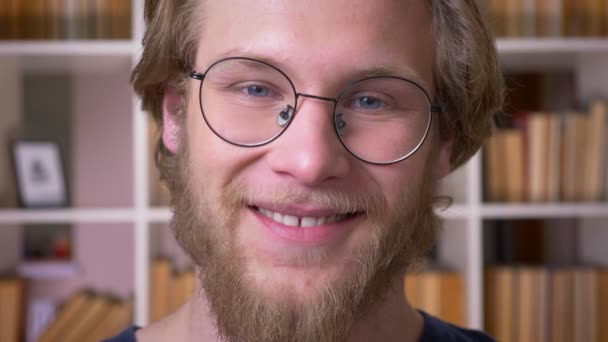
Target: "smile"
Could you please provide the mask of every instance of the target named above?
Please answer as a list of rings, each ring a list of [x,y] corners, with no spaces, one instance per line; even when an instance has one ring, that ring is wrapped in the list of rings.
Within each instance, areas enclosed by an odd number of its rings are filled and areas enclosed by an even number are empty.
[[[314,227],[332,223],[339,222],[343,221],[355,215],[352,214],[341,214],[319,217],[300,216],[287,215],[272,211],[267,209],[261,208],[255,208],[262,214],[272,220],[276,222],[287,226],[307,228],[305,227]]]

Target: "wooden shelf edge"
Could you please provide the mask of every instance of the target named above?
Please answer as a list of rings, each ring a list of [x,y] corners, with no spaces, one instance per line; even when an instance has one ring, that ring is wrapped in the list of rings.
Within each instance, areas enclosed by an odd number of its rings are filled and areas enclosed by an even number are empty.
[[[481,206],[481,215],[483,219],[494,218],[565,218],[569,217],[586,218],[608,218],[608,203],[558,203],[556,204],[485,204]]]
[[[539,53],[543,54],[547,53],[568,54],[574,53],[578,54],[583,53],[608,53],[608,37],[583,37],[579,38],[498,38],[496,41],[497,49],[500,55],[513,54],[535,54]]]
[[[66,209],[0,209],[0,224],[14,224],[37,223],[80,223],[84,222],[107,223],[132,223],[135,219],[135,211],[131,208],[107,208],[77,209],[70,208]]]

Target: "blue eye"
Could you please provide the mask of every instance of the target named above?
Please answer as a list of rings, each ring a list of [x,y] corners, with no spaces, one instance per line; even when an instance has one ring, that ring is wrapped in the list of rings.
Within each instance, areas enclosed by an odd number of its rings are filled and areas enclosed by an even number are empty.
[[[357,100],[357,105],[362,108],[365,109],[379,109],[382,104],[382,102],[378,99],[371,97],[362,97]]]
[[[260,86],[254,85],[247,87],[247,91],[248,95],[256,97],[264,97],[268,96],[270,91],[268,88]]]

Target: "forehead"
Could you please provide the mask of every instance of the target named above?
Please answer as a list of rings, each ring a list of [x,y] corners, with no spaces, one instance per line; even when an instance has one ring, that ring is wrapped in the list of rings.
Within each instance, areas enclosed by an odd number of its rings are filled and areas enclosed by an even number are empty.
[[[257,1],[241,0],[206,1],[196,64],[197,68],[202,69],[220,58],[237,55],[264,59],[286,71],[298,86],[313,87],[320,82],[327,85],[326,77],[330,76],[337,82],[346,81],[362,70],[393,70],[402,76],[413,78],[427,86],[429,90],[434,52],[430,14],[426,0],[266,0]]]

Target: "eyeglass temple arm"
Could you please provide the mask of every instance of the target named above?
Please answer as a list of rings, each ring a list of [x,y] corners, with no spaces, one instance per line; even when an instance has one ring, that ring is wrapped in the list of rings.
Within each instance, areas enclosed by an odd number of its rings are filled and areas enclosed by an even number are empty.
[[[205,76],[205,74],[202,74],[195,71],[193,71],[190,73],[190,77],[197,80],[203,80]]]
[[[430,106],[430,110],[431,112],[435,112],[439,113],[443,112],[443,108],[439,105],[432,105]]]

